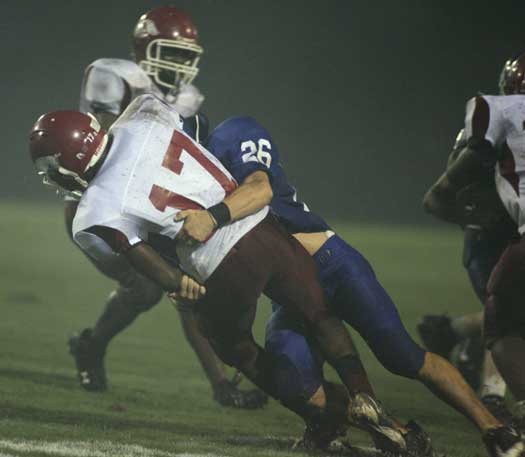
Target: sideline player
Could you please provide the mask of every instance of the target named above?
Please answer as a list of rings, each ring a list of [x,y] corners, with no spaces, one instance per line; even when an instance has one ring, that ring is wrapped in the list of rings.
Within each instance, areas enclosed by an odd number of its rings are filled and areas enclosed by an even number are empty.
[[[500,80],[501,96],[477,96],[467,103],[465,123],[465,133],[467,144],[456,161],[436,183],[436,191],[447,205],[443,205],[441,216],[453,222],[458,220],[453,203],[461,191],[469,186],[482,181],[495,165],[496,172],[494,176],[498,194],[506,210],[518,227],[517,235],[509,240],[491,274],[487,284],[485,305],[484,336],[487,346],[491,351],[495,362],[509,389],[517,401],[515,412],[523,424],[525,397],[525,308],[523,304],[524,288],[525,242],[523,236],[525,232],[525,208],[523,199],[525,143],[524,123],[525,119],[525,53],[506,63]]]
[[[133,34],[133,60],[100,58],[86,68],[80,95],[80,111],[93,113],[106,130],[136,96],[147,93],[154,94],[172,105],[186,120],[184,129],[199,141],[207,135],[207,120],[199,112],[204,97],[192,83],[198,72],[198,63],[203,50],[198,41],[197,29],[188,15],[174,7],[160,7],[142,15],[136,24]],[[93,327],[85,329],[77,336],[70,339],[70,349],[75,359],[81,386],[88,391],[106,390],[106,378],[104,366],[104,357],[108,346],[113,337],[130,325],[140,313],[149,310],[159,302],[162,296],[162,290],[148,279],[136,273],[125,259],[111,256],[93,263],[100,271],[118,282],[119,287],[110,294],[104,310]],[[212,387],[214,399],[223,405],[245,408],[263,407],[268,398],[258,390],[240,390],[227,377],[224,369],[206,340],[198,332],[192,314],[181,306],[177,306],[185,335],[198,357]],[[78,199],[68,197],[65,203],[65,217],[67,230],[71,237],[72,222],[77,210]]]
[[[509,240],[515,236],[517,227],[503,206],[497,193],[492,169],[489,169],[486,178],[481,182],[473,184],[462,190],[454,202],[441,193],[438,183],[433,184],[424,197],[423,204],[426,211],[446,221],[451,210],[446,207],[452,204],[458,215],[453,218],[464,230],[463,264],[467,271],[474,291],[482,304],[486,301],[486,287],[491,272],[507,245]],[[470,384],[476,389],[480,387],[479,394],[486,407],[502,421],[508,422],[513,418],[505,404],[505,383],[494,364],[490,350],[483,351],[482,332],[484,313],[480,312],[453,318],[437,315],[424,315],[417,327],[421,337],[427,348],[451,359],[458,367]],[[458,135],[447,163],[447,169],[451,167],[467,145],[467,139],[463,128]],[[507,61],[500,76],[500,93],[504,95],[501,85],[508,63]]]
[[[272,209],[290,233],[294,234],[309,253],[314,256],[325,292],[340,317],[358,330],[383,365],[393,373],[419,380],[442,399],[465,415],[477,425],[492,455],[509,455],[506,450],[522,448],[520,438],[512,428],[503,426],[488,412],[454,367],[441,357],[424,351],[413,342],[402,324],[394,304],[377,280],[373,271],[363,256],[332,232],[324,220],[308,211],[304,204],[297,200],[295,189],[288,184],[275,144],[267,131],[251,118],[231,118],[220,125],[211,133],[207,146],[241,184],[259,171],[265,171],[269,175],[273,191]],[[278,386],[282,398],[288,396],[287,401],[293,404],[303,402],[316,393],[322,381],[322,374],[316,360],[297,324],[296,316],[281,308],[275,312],[268,327],[267,350],[286,361]],[[202,242],[214,228],[204,210],[186,210],[176,216],[185,222],[182,232],[186,238]],[[290,388],[290,379],[300,379],[300,387]],[[251,195],[246,194],[246,206],[251,200]],[[490,418],[487,422],[479,417]],[[302,396],[294,397],[300,391]]]
[[[120,252],[131,264],[169,292],[179,293],[182,271],[166,260],[174,260],[183,270],[205,285],[206,290],[197,285],[192,296],[201,299],[194,305],[200,326],[223,361],[237,367],[253,382],[274,397],[280,398],[275,380],[276,358],[255,343],[251,331],[258,297],[263,291],[304,319],[323,353],[349,389],[353,387],[353,346],[345,327],[326,304],[314,262],[301,245],[268,214],[268,207],[253,198],[246,204],[246,194],[257,179],[266,180],[268,192],[261,200],[270,201],[271,190],[266,173],[262,173],[237,188],[237,183],[214,157],[182,131],[183,118],[168,105],[152,95],[143,95],[135,99],[113,125],[108,136],[93,117],[77,112],[54,112],[41,116],[35,125],[31,137],[31,156],[37,169],[46,181],[82,196],[73,226],[74,239],[93,258],[105,257],[111,251]],[[184,223],[173,220],[181,208],[207,207],[207,216],[214,221],[215,230],[205,242],[197,244],[179,234]]]

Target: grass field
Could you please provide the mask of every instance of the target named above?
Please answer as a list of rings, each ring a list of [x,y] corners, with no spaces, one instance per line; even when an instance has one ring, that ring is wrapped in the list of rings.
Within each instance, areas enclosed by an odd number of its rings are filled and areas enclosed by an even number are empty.
[[[286,456],[299,454],[289,450],[292,440],[302,432],[301,422],[274,402],[262,411],[248,412],[221,408],[212,401],[209,387],[181,332],[176,313],[166,301],[140,317],[134,325],[114,341],[107,358],[110,392],[103,394],[89,394],[80,390],[75,379],[72,361],[66,350],[66,335],[94,322],[113,284],[99,275],[67,239],[64,231],[60,206],[2,203],[0,207],[0,416],[0,456],[188,456]],[[416,321],[422,313],[448,311],[452,314],[479,309],[461,266],[461,235],[459,231],[360,225],[335,223],[336,229],[371,260],[380,278],[395,300],[409,330],[413,332]],[[421,386],[386,373],[359,339],[360,348],[376,391],[388,408],[404,419],[415,418],[431,433],[437,450],[451,456],[484,456],[485,452],[475,429],[465,419],[436,400]],[[261,341],[264,323],[269,313],[268,302],[261,301],[255,333]],[[358,433],[349,435],[355,444],[368,445],[367,437]]]

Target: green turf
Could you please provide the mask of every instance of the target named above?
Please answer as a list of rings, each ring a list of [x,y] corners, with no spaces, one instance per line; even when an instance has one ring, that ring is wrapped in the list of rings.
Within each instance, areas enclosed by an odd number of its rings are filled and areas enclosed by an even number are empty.
[[[107,363],[111,388],[107,394],[88,394],[79,389],[65,344],[67,333],[92,324],[112,286],[111,282],[100,276],[65,237],[60,206],[29,204],[1,203],[0,208],[0,370],[0,456],[57,455],[47,449],[13,447],[12,441],[50,442],[71,441],[86,455],[112,455],[111,451],[99,451],[103,443],[133,445],[175,453],[245,456],[282,456],[299,454],[288,450],[289,444],[302,430],[301,422],[274,402],[262,411],[252,412],[223,409],[212,401],[209,387],[181,332],[176,313],[165,300],[152,311],[141,316],[131,328],[115,340],[108,354]],[[407,326],[412,333],[418,317],[423,313],[448,311],[457,313],[479,309],[461,266],[461,235],[459,231],[344,224],[335,224],[340,234],[363,252],[374,265],[379,277],[398,305]],[[486,455],[476,431],[465,419],[436,400],[418,384],[391,375],[382,369],[359,339],[359,346],[377,393],[387,407],[404,419],[415,418],[432,434],[436,449],[451,456],[479,456]],[[256,327],[257,338],[261,340],[264,323],[269,313],[268,302],[261,301]],[[367,440],[363,434],[355,434],[355,443],[366,444]],[[101,444],[90,449],[87,441]]]

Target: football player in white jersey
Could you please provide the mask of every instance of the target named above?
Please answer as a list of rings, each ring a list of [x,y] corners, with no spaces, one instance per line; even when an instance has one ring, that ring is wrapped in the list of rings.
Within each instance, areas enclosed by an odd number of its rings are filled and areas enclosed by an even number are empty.
[[[518,227],[518,234],[510,240],[494,268],[488,281],[485,304],[484,333],[485,342],[491,351],[495,362],[509,389],[517,400],[516,413],[523,418],[525,407],[525,321],[525,307],[522,302],[525,292],[523,285],[525,258],[525,201],[523,197],[525,187],[525,53],[509,60],[506,64],[500,80],[501,96],[478,96],[468,101],[466,110],[465,133],[467,144],[455,162],[436,184],[436,193],[440,195],[441,217],[454,222],[459,222],[457,208],[454,202],[463,189],[484,179],[488,170],[495,166],[494,178],[501,202]]]
[[[457,219],[461,219],[460,226],[464,232],[463,263],[475,292],[481,303],[485,304],[487,284],[491,273],[508,243],[515,235],[518,228],[504,207],[497,193],[493,170],[489,168],[485,180],[472,184],[459,192],[455,202],[443,198],[439,184],[433,184],[424,196],[423,203],[425,210],[441,219],[450,212],[449,206],[452,202],[456,208]],[[512,415],[506,405],[505,394],[506,386],[493,361],[490,351],[484,349],[482,333],[484,313],[480,312],[452,317],[445,315],[424,315],[418,325],[418,330],[426,348],[451,359],[474,389],[478,389],[480,397],[485,405],[496,417],[505,422],[512,421]],[[451,167],[468,144],[464,127],[458,134],[452,151],[449,156],[446,168]],[[514,61],[514,57],[507,60],[500,75],[500,94],[504,96],[504,88],[501,84],[507,75],[509,63]]]
[[[276,388],[279,360],[256,344],[251,333],[258,298],[262,291],[303,318],[325,357],[336,370],[347,389],[353,389],[353,373],[354,349],[347,331],[328,305],[318,279],[315,264],[304,248],[268,213],[272,192],[268,175],[262,171],[255,173],[240,186],[218,160],[183,131],[183,118],[168,105],[153,95],[143,95],[136,98],[106,134],[94,117],[73,111],[54,112],[41,116],[34,126],[30,140],[31,157],[38,171],[46,181],[81,197],[73,225],[73,238],[90,257],[98,261],[117,252],[132,265],[169,293],[189,295],[198,300],[192,305],[200,326],[223,361],[238,368],[254,383],[269,394],[279,398]],[[183,209],[204,209],[216,228],[206,241],[196,243],[178,236],[184,223],[176,217]],[[186,282],[193,283],[191,294],[184,293],[182,270],[205,286],[206,290],[186,276]],[[348,414],[348,400],[344,398],[338,407]]]
[[[103,58],[95,61],[86,68],[80,94],[80,111],[93,114],[104,129],[108,128],[134,98],[142,94],[154,94],[169,103],[186,119],[185,129],[198,139],[206,135],[207,119],[198,112],[205,97],[192,83],[198,72],[198,63],[203,50],[198,41],[197,29],[188,15],[181,10],[171,7],[160,7],[140,16],[133,33],[133,60]],[[70,351],[74,357],[81,386],[88,391],[103,391],[107,386],[104,364],[104,357],[109,343],[113,337],[130,325],[140,313],[149,309],[159,302],[162,296],[162,290],[146,278],[136,273],[125,259],[109,256],[93,262],[100,271],[118,282],[119,287],[110,294],[104,310],[92,328],[87,328],[69,340]],[[184,333],[197,355],[212,386],[214,397],[221,405],[245,408],[263,407],[268,398],[258,390],[240,390],[234,381],[229,380],[223,367],[206,340],[200,334],[192,316],[179,302],[178,308]],[[71,237],[72,222],[77,210],[78,199],[69,195],[65,200],[65,212],[66,226]]]

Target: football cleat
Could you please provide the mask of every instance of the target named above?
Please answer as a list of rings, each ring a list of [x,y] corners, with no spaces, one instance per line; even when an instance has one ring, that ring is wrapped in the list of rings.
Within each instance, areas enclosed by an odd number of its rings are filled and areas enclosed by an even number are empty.
[[[68,344],[71,355],[74,357],[77,370],[77,374],[81,387],[87,391],[94,392],[101,392],[107,390],[107,382],[104,364],[104,352],[97,349],[92,337],[92,330],[88,328],[83,330],[80,334],[75,334],[68,339]]]
[[[433,450],[429,436],[415,422],[411,421],[406,426],[407,431],[401,430],[394,419],[389,415],[379,402],[368,395],[363,393],[358,393],[352,400],[349,406],[349,420],[351,424],[367,432],[371,435],[377,449],[389,456],[418,457],[429,457],[433,455]]]
[[[316,420],[307,422],[302,438],[298,439],[293,445],[293,449],[314,450],[323,450],[328,449],[333,442],[337,439],[345,436],[347,430],[347,426],[342,424],[337,424],[327,421],[320,421]]]
[[[405,455],[417,457],[430,457],[434,455],[434,453],[429,435],[414,421],[409,421],[407,425],[408,432],[404,436],[406,444],[406,448]]]
[[[505,426],[491,429],[483,435],[483,440],[491,457],[525,457],[525,443],[521,437],[515,429],[509,426]]]
[[[511,413],[507,407],[504,398],[498,395],[486,395],[481,398],[483,404],[496,419],[505,424],[510,424],[514,419]]]
[[[451,326],[451,320],[448,316],[442,315],[424,315],[417,326],[417,330],[426,349],[447,359],[452,350],[459,340]]]
[[[223,406],[244,409],[258,409],[264,407],[268,401],[268,395],[259,389],[243,390],[239,389],[234,382],[227,380],[222,381],[213,388],[213,399]]]

